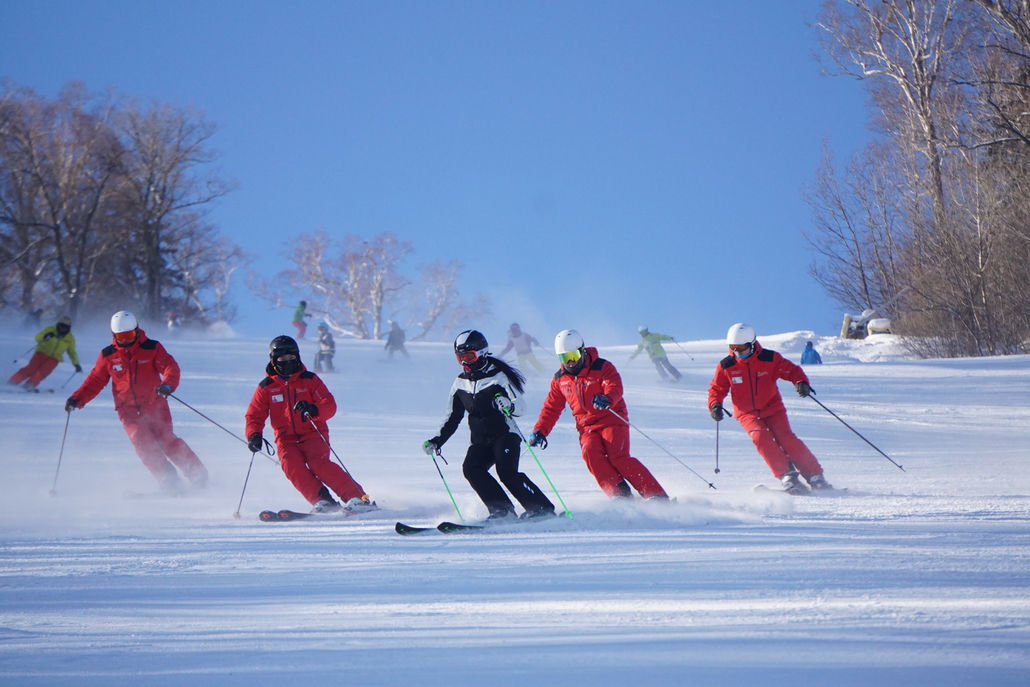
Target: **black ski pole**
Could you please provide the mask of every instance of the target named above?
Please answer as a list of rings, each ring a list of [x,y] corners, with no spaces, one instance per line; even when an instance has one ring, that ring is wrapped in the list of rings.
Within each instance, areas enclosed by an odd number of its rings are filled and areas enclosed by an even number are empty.
[[[609,407],[606,409],[632,428],[637,430],[643,436],[653,443],[693,474],[704,481],[711,489],[716,489],[715,485],[707,480],[660,444],[630,422],[628,419],[624,418]]]
[[[315,424],[313,418],[306,413],[302,413],[302,417],[307,421],[309,421],[316,432],[333,454],[343,470],[349,475],[351,474],[342,461],[333,447],[329,443],[325,437]]]
[[[716,431],[715,454],[715,468],[714,473],[719,474],[720,473],[719,462],[719,428],[720,422],[716,422]],[[723,412],[732,418],[733,416],[728,410],[724,408]]]
[[[248,441],[237,435],[198,410],[194,408],[177,397],[173,394],[168,394],[168,397],[172,398],[191,410],[211,423],[246,445],[250,445]],[[262,455],[267,455],[272,462],[279,463],[273,457],[275,454],[275,450],[267,440],[263,440],[268,452],[262,452]]]
[[[78,372],[77,370],[72,372],[72,374],[60,388],[63,390],[75,375],[79,373]]]
[[[833,416],[889,461],[903,471],[905,471],[903,467],[892,459],[890,457],[842,419],[835,413],[815,398],[813,391],[808,397],[817,403],[821,407]]]
[[[685,353],[691,361],[694,361],[694,358],[684,349],[683,348],[675,338],[672,338],[672,341],[679,347],[681,351]]]
[[[66,411],[67,416],[62,441],[57,468],[52,488],[49,493],[53,497],[57,495],[56,486],[63,456],[63,452],[65,444],[70,418],[71,410]]]
[[[240,498],[237,509],[233,514],[233,519],[241,519],[240,511],[251,472],[255,456],[257,452],[252,452],[252,456],[249,464]]]

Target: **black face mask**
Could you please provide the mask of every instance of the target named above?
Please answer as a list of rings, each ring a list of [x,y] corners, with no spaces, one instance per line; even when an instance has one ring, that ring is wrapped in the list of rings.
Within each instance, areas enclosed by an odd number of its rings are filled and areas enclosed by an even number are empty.
[[[56,332],[58,337],[63,337],[69,333],[70,333],[70,327],[66,325],[58,325],[56,328]]]
[[[302,364],[299,358],[283,361],[273,361],[273,366],[278,374],[284,377],[288,377],[300,371]]]

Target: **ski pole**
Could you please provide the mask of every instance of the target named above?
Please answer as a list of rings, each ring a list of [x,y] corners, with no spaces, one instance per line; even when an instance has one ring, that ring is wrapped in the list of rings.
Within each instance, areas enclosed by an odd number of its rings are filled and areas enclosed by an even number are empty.
[[[524,445],[533,457],[535,461],[563,508],[570,520],[573,516],[571,511],[566,505],[542,464],[526,440],[517,423],[510,413],[510,410],[504,410],[503,413],[509,419]],[[501,395],[497,394],[495,398]]]
[[[431,456],[435,466],[455,509],[461,521],[465,522],[456,501],[436,460],[436,456],[443,460],[445,464],[448,464],[438,447]]]
[[[716,431],[715,454],[715,468],[714,473],[719,474],[720,473],[719,462],[719,427],[720,423],[716,421]],[[723,410],[728,416],[732,418],[734,416],[728,410],[724,408]]]
[[[60,450],[58,463],[52,488],[49,493],[53,497],[57,495],[56,488],[61,463],[63,458],[63,454],[70,418],[71,410],[66,411],[67,416]]]
[[[691,361],[694,361],[694,358],[684,349],[683,348],[675,338],[672,338],[672,340],[677,346],[680,350],[686,354]]]
[[[833,416],[889,461],[903,471],[905,471],[903,467],[892,459],[886,454],[836,414],[815,398],[813,390],[808,397],[817,403],[821,407]]]
[[[63,390],[75,375],[79,373],[78,372],[77,370],[72,372],[72,374],[60,388]]]
[[[249,445],[248,441],[240,437],[198,410],[194,408],[177,397],[173,394],[168,394],[168,397],[172,398],[224,431],[244,444]],[[279,463],[273,457],[275,454],[275,450],[267,440],[264,440],[267,452],[262,452],[262,455],[267,455],[272,462]]]
[[[233,514],[234,519],[241,519],[240,511],[245,493],[249,480],[255,456],[256,456],[257,452],[252,452],[252,456],[249,464],[240,498],[237,509]]]
[[[624,418],[609,407],[606,409],[632,428],[637,430],[643,436],[653,443],[693,474],[704,481],[711,489],[716,489],[715,485],[707,480],[660,444],[630,422],[628,419]]]
[[[319,436],[330,450],[343,470],[349,475],[351,474],[342,461],[333,447],[329,443],[325,437],[315,424],[313,419],[306,413],[302,413],[302,417],[308,420]]]

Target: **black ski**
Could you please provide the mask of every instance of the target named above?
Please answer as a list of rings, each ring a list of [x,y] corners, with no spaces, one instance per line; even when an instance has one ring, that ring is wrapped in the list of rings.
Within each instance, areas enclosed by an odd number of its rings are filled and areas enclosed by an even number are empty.
[[[400,522],[397,522],[395,526],[395,531],[399,534],[405,536],[421,534],[427,532],[434,532],[438,529],[434,527],[418,527],[410,526]]]
[[[448,534],[475,531],[486,529],[486,525],[478,524],[473,524],[469,525],[463,524],[459,524],[445,521],[439,524],[436,529],[437,529],[441,532]]]
[[[267,510],[261,512],[258,519],[264,522],[290,522],[308,519],[335,521],[380,510],[373,502],[372,507],[356,510],[343,509],[320,513],[305,513],[284,509],[276,512]]]
[[[804,486],[803,491],[795,492],[791,492],[784,489],[771,488],[761,484],[754,487],[755,493],[768,493],[781,494],[789,496],[827,496],[840,495],[847,492],[849,488],[843,488],[839,489],[835,488],[820,490],[813,490]]]

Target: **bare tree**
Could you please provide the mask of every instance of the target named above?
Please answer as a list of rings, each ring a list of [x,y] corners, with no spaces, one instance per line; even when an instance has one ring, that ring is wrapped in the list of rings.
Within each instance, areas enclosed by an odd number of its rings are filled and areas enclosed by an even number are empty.
[[[181,109],[168,104],[156,103],[145,107],[131,100],[119,113],[116,126],[126,148],[119,189],[132,222],[131,238],[138,247],[132,251],[137,258],[137,272],[142,279],[143,313],[155,318],[164,312],[166,305],[164,290],[175,279],[169,258],[181,242],[195,242],[195,214],[198,208],[226,194],[234,188],[234,184],[223,180],[210,166],[218,157],[207,145],[215,132],[215,126],[205,121],[202,114]]]
[[[421,279],[421,290],[411,308],[415,315],[419,332],[411,338],[415,340],[429,339],[432,332],[440,332],[445,336],[459,323],[474,322],[490,315],[490,303],[481,295],[475,296],[471,302],[459,301],[458,281],[463,265],[455,258],[446,263],[439,260],[420,267]]]

